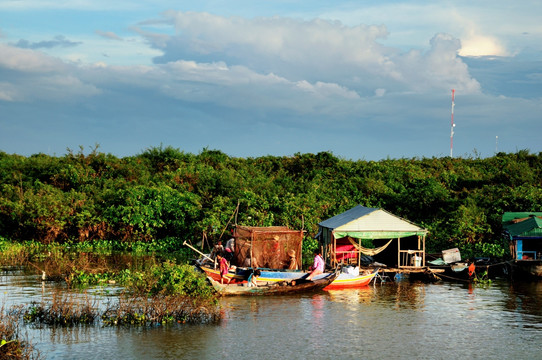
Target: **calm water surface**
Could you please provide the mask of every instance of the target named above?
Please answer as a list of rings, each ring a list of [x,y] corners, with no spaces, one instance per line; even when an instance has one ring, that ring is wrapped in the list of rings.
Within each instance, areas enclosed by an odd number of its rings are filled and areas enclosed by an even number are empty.
[[[178,325],[148,328],[104,328],[98,325],[63,329],[58,328],[25,326],[31,341],[47,359],[283,359],[475,359],[542,359],[542,283],[515,283],[500,281],[485,286],[443,282],[435,284],[392,282],[360,289],[340,290],[293,296],[250,298],[238,297],[222,299],[223,321],[217,325]],[[22,304],[47,298],[55,285],[41,282],[35,277],[16,271],[5,271],[0,274],[0,299],[5,305]],[[100,305],[114,294],[114,289],[95,289],[93,295]]]

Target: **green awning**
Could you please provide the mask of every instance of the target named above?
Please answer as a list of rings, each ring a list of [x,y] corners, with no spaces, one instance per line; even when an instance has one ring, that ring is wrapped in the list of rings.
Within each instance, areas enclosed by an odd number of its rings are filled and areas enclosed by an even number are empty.
[[[334,234],[337,239],[349,236],[350,237],[358,239],[389,239],[400,238],[418,235],[422,236],[426,235],[426,231],[371,231],[361,231],[363,232],[355,231],[335,231]]]

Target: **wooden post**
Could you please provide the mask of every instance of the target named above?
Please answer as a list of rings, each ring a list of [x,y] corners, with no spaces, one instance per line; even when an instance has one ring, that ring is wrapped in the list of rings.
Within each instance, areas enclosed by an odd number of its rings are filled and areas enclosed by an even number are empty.
[[[360,251],[359,249],[361,249],[361,238],[359,239],[358,240],[358,252],[357,257],[358,255],[358,267],[360,267],[361,263],[361,250]]]
[[[400,269],[401,265],[401,253],[400,238],[398,238],[398,266]]]
[[[425,260],[426,262],[425,246],[425,234],[423,237],[423,257],[422,261],[423,263],[423,267],[427,266],[426,265]]]

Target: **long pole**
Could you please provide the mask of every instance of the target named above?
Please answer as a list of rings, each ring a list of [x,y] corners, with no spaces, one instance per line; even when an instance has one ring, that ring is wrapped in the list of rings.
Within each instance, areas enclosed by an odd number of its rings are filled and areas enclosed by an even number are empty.
[[[455,89],[452,89],[452,95],[451,114],[451,128],[450,147],[450,157],[453,158],[453,140],[455,123],[454,122],[454,110],[455,102],[454,104],[455,93]]]
[[[183,243],[184,246],[187,246],[194,251],[213,262],[216,261],[214,260],[200,251],[189,244],[185,241]]]

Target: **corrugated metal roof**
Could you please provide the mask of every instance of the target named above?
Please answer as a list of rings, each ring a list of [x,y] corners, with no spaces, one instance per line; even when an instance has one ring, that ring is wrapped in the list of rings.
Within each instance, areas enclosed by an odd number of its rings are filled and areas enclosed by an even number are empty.
[[[511,236],[516,236],[527,237],[531,236],[534,237],[538,237],[542,236],[542,218],[535,216],[530,216],[523,220],[516,223],[509,223],[504,225],[504,228],[508,230]]]
[[[346,224],[361,217],[365,216],[375,211],[380,210],[376,208],[370,208],[359,205],[355,207],[340,214],[333,216],[333,217],[323,221],[318,224],[319,226],[331,229],[334,229],[338,227]]]
[[[516,223],[522,220],[533,216],[542,217],[542,212],[505,212],[502,217],[502,222],[503,224],[512,223]]]
[[[351,209],[319,223],[319,227],[327,228],[331,230],[342,232],[419,232],[425,230],[410,222],[381,209],[364,207],[359,205]]]

